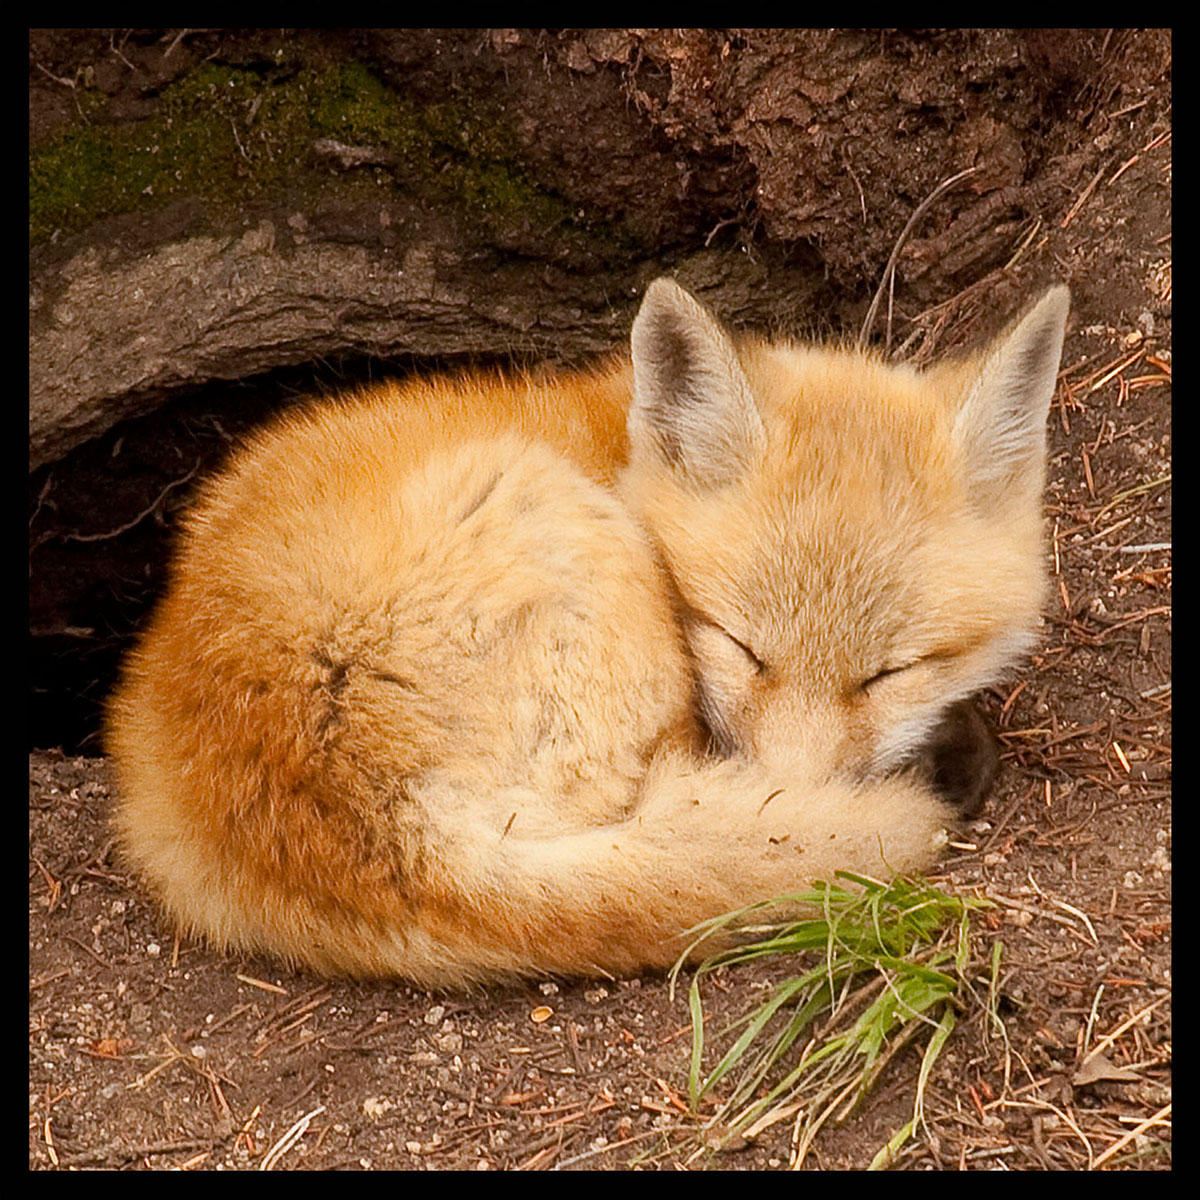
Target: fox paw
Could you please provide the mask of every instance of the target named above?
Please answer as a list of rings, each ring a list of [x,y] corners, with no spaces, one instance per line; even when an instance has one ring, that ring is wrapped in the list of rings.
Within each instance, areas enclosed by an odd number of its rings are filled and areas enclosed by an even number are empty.
[[[939,796],[957,809],[964,818],[974,817],[981,809],[999,772],[999,754],[995,737],[975,706],[965,699],[951,706],[915,760],[915,765]]]

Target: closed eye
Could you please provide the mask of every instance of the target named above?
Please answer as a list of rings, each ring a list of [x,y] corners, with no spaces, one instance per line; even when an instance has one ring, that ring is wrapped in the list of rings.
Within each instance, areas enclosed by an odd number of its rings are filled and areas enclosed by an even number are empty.
[[[760,673],[764,672],[768,669],[765,664],[746,643],[733,635],[718,622],[700,611],[694,609],[691,610],[693,618],[723,635],[727,640],[737,646]]]
[[[739,639],[735,637],[722,627],[718,625],[716,627],[732,642],[739,647],[755,666],[760,673],[766,671],[766,665],[748,646]]]
[[[910,666],[916,664],[906,664],[908,665],[888,668],[883,669],[867,679],[861,682],[858,686],[858,690],[865,692],[872,686],[887,677],[909,669]]]

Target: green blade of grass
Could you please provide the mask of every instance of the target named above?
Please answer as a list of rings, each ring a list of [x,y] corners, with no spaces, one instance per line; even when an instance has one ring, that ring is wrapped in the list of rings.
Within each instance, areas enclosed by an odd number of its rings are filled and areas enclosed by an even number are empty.
[[[913,1117],[877,1152],[867,1170],[881,1170],[891,1165],[923,1119],[924,1092],[932,1067],[954,1027],[956,1021],[953,1009],[947,1008],[925,1051],[919,1071]]]

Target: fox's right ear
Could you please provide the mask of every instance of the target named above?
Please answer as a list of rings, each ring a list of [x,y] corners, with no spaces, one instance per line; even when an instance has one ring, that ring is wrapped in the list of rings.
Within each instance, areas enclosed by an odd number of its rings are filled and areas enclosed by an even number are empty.
[[[1046,422],[1059,368],[1070,301],[1069,288],[1060,285],[1048,290],[1034,306],[983,353],[955,420],[954,433],[966,456],[968,485],[974,502],[984,512],[995,512],[1017,496],[1040,493],[1044,480]]]
[[[658,278],[648,288],[631,333],[634,392],[628,423],[633,455],[654,454],[684,473],[691,481],[705,487],[727,483],[738,477],[763,450],[765,436],[760,415],[731,339],[710,312],[681,287],[667,278]]]

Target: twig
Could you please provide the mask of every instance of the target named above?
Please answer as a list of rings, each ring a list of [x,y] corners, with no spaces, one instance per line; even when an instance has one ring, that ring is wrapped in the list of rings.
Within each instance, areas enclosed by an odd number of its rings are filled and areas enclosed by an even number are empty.
[[[29,991],[33,991],[41,987],[54,980],[70,973],[70,967],[65,967],[29,982]]]
[[[1047,1108],[1056,1115],[1062,1122],[1068,1126],[1083,1145],[1088,1158],[1088,1169],[1093,1169],[1094,1165],[1093,1150],[1085,1135],[1074,1118],[1068,1110],[1057,1106],[1050,1102],[1036,1097],[1033,1102],[1034,1106]]]
[[[868,216],[865,201],[865,195],[860,181],[843,150],[843,163],[856,186],[858,192],[863,221],[867,224]]]
[[[734,216],[720,221],[714,226],[705,239],[704,246],[707,248],[711,243],[713,239],[720,230],[728,226],[736,223],[740,217]]]
[[[1146,351],[1143,347],[1127,357],[1122,359],[1109,370],[1101,368],[1102,376],[1088,388],[1087,395],[1096,391],[1135,362]],[[1081,382],[1080,386],[1086,386],[1094,376]]]
[[[75,90],[77,86],[76,80],[70,79],[63,77],[57,76],[52,73],[39,62],[35,62],[35,67],[52,80],[57,83],[70,89]]]
[[[1111,120],[1117,117],[1140,109],[1146,106],[1149,102],[1149,96],[1147,98],[1128,106],[1110,113],[1105,114],[1106,119]]]
[[[249,157],[242,143],[237,131],[235,121],[230,117],[230,123],[232,132],[239,151],[245,160],[249,162]]]
[[[298,1119],[265,1155],[259,1169],[263,1171],[271,1170],[282,1156],[305,1134],[311,1121],[318,1115],[326,1110],[324,1104],[320,1106]]]
[[[114,36],[110,34],[110,51],[133,72],[137,74],[137,69],[122,52],[121,48],[116,45],[114,40]],[[122,48],[128,38],[130,31],[127,31],[121,42]]]
[[[1086,1052],[1086,1058],[1103,1051],[1109,1046],[1129,1028],[1142,1018],[1164,1003],[1170,997],[1163,997],[1140,1009],[1115,1028],[1110,1034],[1104,1036],[1096,1045]]]
[[[149,506],[130,521],[120,527],[98,534],[83,534],[67,533],[61,535],[61,541],[88,542],[107,540],[117,537],[133,528],[148,516],[152,514],[170,491],[186,483],[195,475],[202,465],[202,460],[197,460],[195,466],[185,475],[167,484],[160,492]]]
[[[913,212],[894,246],[860,332],[857,345],[860,350],[864,347],[871,328],[874,323],[885,290],[889,287],[900,253],[916,225],[936,200],[955,184],[979,171],[979,167],[975,166],[951,176],[940,183]],[[884,350],[890,348],[890,341]]]
[[[69,1167],[83,1166],[97,1163],[112,1166],[139,1158],[200,1149],[212,1150],[225,1139],[220,1138],[213,1140],[192,1140],[166,1141],[133,1147],[127,1147],[116,1144],[61,1158],[61,1165]]]
[[[71,941],[84,950],[103,966],[109,969],[113,969],[113,964],[109,962],[93,949],[76,936],[68,934],[66,939]]]
[[[1041,228],[1042,219],[1039,215],[1035,220],[1029,232],[1023,239],[1014,253],[1004,266],[1005,271],[1011,270],[1031,243]]]
[[[164,59],[170,56],[184,38],[194,30],[187,28],[183,28],[174,38],[163,54]]]
[[[260,980],[238,972],[235,976],[239,981],[251,986],[280,995],[289,995],[288,991],[283,987]]]
[[[579,1162],[627,1145],[654,1135],[661,1135],[663,1131],[659,1129],[654,1129],[589,1151],[556,1164],[554,1170],[560,1170]]]
[[[1108,164],[1104,164],[1099,170],[1080,195],[1060,223],[1060,228],[1065,228],[1074,217],[1091,195],[1103,176]]]
[[[1091,1164],[1090,1169],[1098,1169],[1112,1157],[1151,1126],[1164,1123],[1165,1119],[1172,1112],[1172,1104],[1167,1104],[1151,1117],[1147,1118],[1110,1146]]]
[[[1173,131],[1168,129],[1151,140],[1140,152],[1144,154],[1171,138]]]

